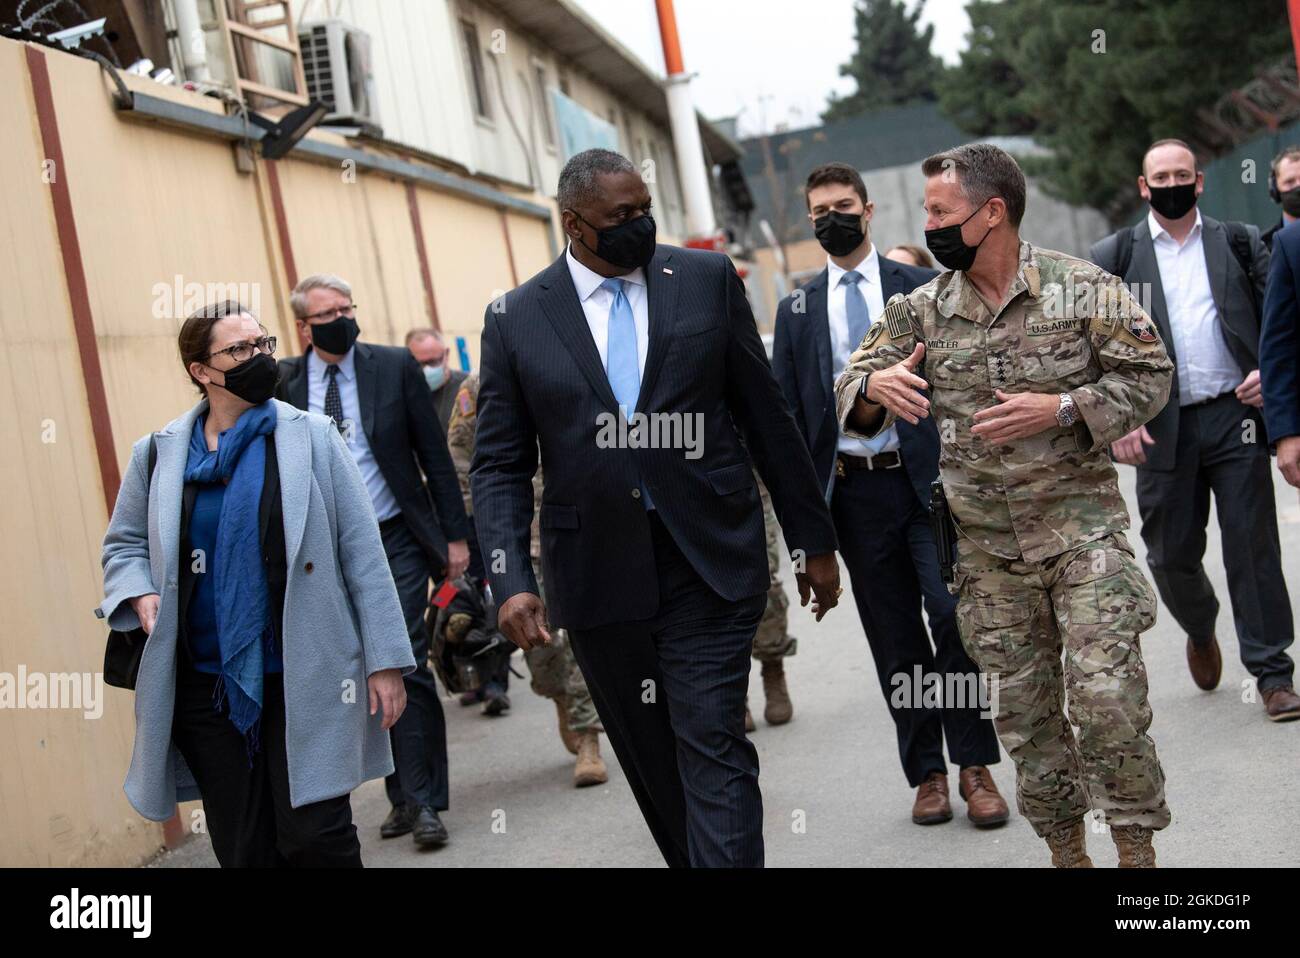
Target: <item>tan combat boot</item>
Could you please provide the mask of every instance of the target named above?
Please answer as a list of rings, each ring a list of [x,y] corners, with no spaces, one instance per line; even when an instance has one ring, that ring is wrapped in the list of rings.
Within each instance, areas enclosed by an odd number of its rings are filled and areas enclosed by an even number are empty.
[[[579,751],[579,743],[581,739],[581,734],[573,731],[569,726],[568,715],[569,700],[567,695],[560,695],[554,699],[557,712],[559,731],[563,744],[570,754],[577,755]]]
[[[1093,868],[1093,864],[1086,851],[1086,829],[1084,819],[1080,818],[1070,823],[1060,826],[1044,836],[1051,852],[1053,866],[1059,868]]]
[[[578,788],[605,783],[608,779],[606,766],[599,753],[599,734],[594,729],[579,733],[573,733],[579,736],[579,743],[574,773],[574,786]]]
[[[771,725],[781,725],[790,721],[793,714],[793,707],[787,689],[782,661],[778,659],[773,661],[762,661],[761,670],[765,700],[764,718]]]
[[[1138,825],[1126,825],[1124,826],[1111,826],[1110,831],[1118,852],[1120,868],[1156,868],[1155,853],[1152,843],[1153,829]]]
[[[746,733],[750,733],[756,731],[756,726],[746,698],[745,716],[744,719],[744,728]]]

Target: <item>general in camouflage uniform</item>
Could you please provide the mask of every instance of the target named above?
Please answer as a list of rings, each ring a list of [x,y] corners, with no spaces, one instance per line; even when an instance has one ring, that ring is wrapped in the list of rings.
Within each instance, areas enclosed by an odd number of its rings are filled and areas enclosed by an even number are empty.
[[[552,630],[552,644],[525,651],[533,692],[555,702],[560,723],[561,735],[567,748],[579,757],[574,781],[579,784],[597,784],[606,780],[604,764],[599,758],[597,733],[603,730],[584,678],[575,660],[563,629]],[[479,380],[477,373],[471,373],[463,382],[456,396],[447,431],[448,445],[460,482],[467,515],[473,515],[470,493],[469,472],[474,450]],[[530,550],[539,590],[544,590],[540,559],[540,533],[538,520],[542,493],[542,473],[540,467],[533,479],[534,509]]]
[[[1016,764],[1019,810],[1052,848],[1054,864],[1088,865],[1082,818],[1092,808],[1102,810],[1125,864],[1155,864],[1149,834],[1169,824],[1162,769],[1148,731],[1152,716],[1138,636],[1155,622],[1156,598],[1122,532],[1130,523],[1107,448],[1160,410],[1171,386],[1172,364],[1151,320],[1117,279],[1080,259],[1020,242],[1018,270],[1003,306],[993,315],[962,270],[947,271],[910,294],[893,296],[836,383],[837,414],[849,435],[864,435],[847,424],[866,376],[898,364],[924,343],[924,365],[915,372],[929,382],[931,408],[941,439],[940,475],[959,534],[956,583],[959,627],[967,652],[996,685],[996,729]],[[975,412],[999,405],[996,391],[1070,394],[1081,416],[1072,426],[1054,425],[1034,435],[993,446],[971,431]],[[886,409],[872,435],[887,427],[896,417]]]

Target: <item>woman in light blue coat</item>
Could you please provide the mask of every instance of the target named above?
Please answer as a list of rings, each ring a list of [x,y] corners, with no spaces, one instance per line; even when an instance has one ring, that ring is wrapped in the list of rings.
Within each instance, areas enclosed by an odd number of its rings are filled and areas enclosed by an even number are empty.
[[[178,340],[182,363],[204,399],[158,432],[135,443],[103,545],[105,599],[98,613],[116,630],[143,628],[148,635],[135,683],[136,736],[124,789],[133,807],[147,819],[167,820],[178,801],[202,797],[208,834],[222,866],[361,865],[348,795],[358,784],[393,771],[388,731],[406,706],[402,674],[415,668],[410,642],[368,493],[344,441],[331,421],[270,398],[276,382],[275,342],[244,307],[229,301],[204,308],[185,320]]]

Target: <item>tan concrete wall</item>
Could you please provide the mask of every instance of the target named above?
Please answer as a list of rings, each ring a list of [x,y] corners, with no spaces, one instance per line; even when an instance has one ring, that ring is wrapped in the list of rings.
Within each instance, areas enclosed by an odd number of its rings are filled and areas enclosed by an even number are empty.
[[[0,376],[0,449],[0,482],[4,535],[0,537],[0,602],[6,610],[0,636],[0,671],[7,673],[98,672],[102,664],[104,631],[90,613],[102,597],[98,556],[106,515],[48,186],[42,177],[43,149],[36,123],[22,44],[0,41],[1,120],[8,134],[0,159],[5,230],[0,239],[0,282],[7,292],[0,314],[4,374]],[[80,710],[0,710],[0,865],[117,864],[140,860],[160,846],[162,830],[133,814],[121,790],[134,727],[129,693],[105,691],[102,717],[88,720]]]
[[[124,467],[133,441],[175,417],[197,399],[176,355],[176,335],[186,312],[207,299],[206,284],[230,284],[241,298],[254,300],[261,319],[289,355],[298,351],[264,163],[254,175],[237,172],[230,143],[116,114],[96,64],[64,54],[45,51],[66,168],[53,171],[70,189],[117,461]],[[42,177],[43,145],[22,44],[0,39],[0,122],[9,133],[0,161],[4,231],[0,235],[0,409],[0,499],[5,534],[0,537],[0,601],[6,611],[0,637],[0,674],[100,672],[107,628],[91,614],[102,597],[100,545],[108,517],[49,188]],[[0,708],[0,865],[137,865],[162,846],[162,828],[135,815],[121,792],[134,736],[133,694],[105,688],[100,718],[74,710]],[[362,171],[350,183],[341,169],[294,158],[276,164],[297,272],[338,272],[354,284],[367,340],[399,344],[408,328],[429,323],[404,181]],[[503,230],[507,224],[521,281],[550,260],[545,223],[421,187],[416,190],[439,315],[448,332],[466,336],[475,357],[484,305],[512,283]],[[131,79],[152,93],[212,111],[213,100]]]

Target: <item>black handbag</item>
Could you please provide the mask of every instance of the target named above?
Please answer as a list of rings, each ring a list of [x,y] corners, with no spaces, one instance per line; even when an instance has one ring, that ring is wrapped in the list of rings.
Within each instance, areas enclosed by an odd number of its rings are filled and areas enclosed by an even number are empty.
[[[148,635],[143,628],[138,627],[129,631],[110,630],[106,645],[103,670],[104,683],[110,686],[131,690],[135,689],[140,664]],[[147,459],[147,473],[146,496],[149,491],[157,458],[156,434],[150,437]]]

